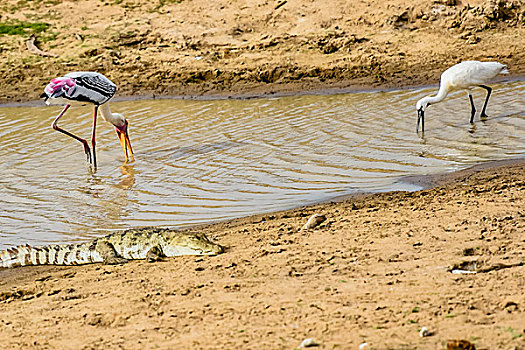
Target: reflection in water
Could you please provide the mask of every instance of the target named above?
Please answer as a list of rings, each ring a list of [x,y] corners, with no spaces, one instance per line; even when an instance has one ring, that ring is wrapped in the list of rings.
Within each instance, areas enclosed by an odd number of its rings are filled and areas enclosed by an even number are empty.
[[[125,164],[121,150],[114,148],[114,129],[102,121],[97,129],[97,170],[94,174],[84,160],[85,156],[81,148],[53,132],[49,125],[57,111],[52,108],[0,108],[0,248],[21,243],[32,244],[73,241],[104,234],[112,230],[147,225],[180,226],[294,207],[357,191],[379,191],[412,188],[397,181],[402,176],[452,171],[482,161],[522,156],[525,150],[525,82],[512,82],[494,86],[496,90],[488,110],[490,119],[469,124],[470,111],[461,92],[450,94],[446,102],[435,106],[425,121],[425,134],[415,132],[417,117],[414,106],[418,99],[433,92],[434,88],[325,96],[303,96],[250,100],[215,100],[211,101],[167,100],[117,102],[115,107],[130,119],[131,136],[134,140],[135,162]],[[82,135],[91,131],[91,110],[87,107],[70,114],[68,125],[72,132]],[[38,135],[39,143],[34,143],[34,135]],[[483,93],[474,96],[483,100]]]
[[[128,190],[132,188],[135,183],[135,173],[133,165],[124,164],[119,167],[121,171],[123,176],[120,181],[116,184],[116,187],[123,190]]]

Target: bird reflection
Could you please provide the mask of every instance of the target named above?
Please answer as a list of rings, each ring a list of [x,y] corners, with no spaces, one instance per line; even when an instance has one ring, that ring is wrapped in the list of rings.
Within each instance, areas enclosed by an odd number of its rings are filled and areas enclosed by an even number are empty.
[[[134,166],[125,163],[118,168],[121,170],[123,176],[121,180],[118,184],[114,185],[118,188],[126,190],[131,189],[135,183],[135,173]]]

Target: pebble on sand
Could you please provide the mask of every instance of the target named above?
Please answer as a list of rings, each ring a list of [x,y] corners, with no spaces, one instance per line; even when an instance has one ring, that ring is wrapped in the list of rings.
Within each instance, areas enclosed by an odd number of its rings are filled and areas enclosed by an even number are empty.
[[[308,338],[304,340],[303,341],[298,347],[298,349],[299,349],[310,347],[314,347],[319,346],[319,342],[318,344],[313,338]]]
[[[431,333],[428,329],[427,327],[422,327],[419,333],[420,337],[427,337],[431,335]]]
[[[321,214],[314,214],[308,219],[307,223],[303,226],[303,230],[307,230],[313,228],[317,226],[321,223],[326,220],[326,216]]]
[[[447,350],[475,350],[475,345],[470,342],[466,340],[449,340],[447,343]]]

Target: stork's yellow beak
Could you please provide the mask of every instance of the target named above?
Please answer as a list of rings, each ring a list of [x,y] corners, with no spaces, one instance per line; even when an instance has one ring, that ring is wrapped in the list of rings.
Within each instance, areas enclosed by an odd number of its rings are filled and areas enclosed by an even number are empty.
[[[130,161],[134,161],[133,151],[132,148],[128,133],[128,123],[126,119],[124,126],[119,128],[115,128],[120,141],[125,157],[126,162]]]

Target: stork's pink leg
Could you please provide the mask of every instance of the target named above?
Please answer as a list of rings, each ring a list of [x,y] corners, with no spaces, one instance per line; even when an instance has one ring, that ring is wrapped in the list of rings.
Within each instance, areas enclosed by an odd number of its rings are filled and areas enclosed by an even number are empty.
[[[96,131],[97,113],[98,109],[98,105],[95,105],[94,108],[93,126],[92,131],[92,136],[91,141],[92,145],[93,163],[95,168],[97,167],[96,158],[96,154],[95,147],[96,143],[95,139]]]
[[[57,125],[58,121],[65,113],[68,109],[69,109],[70,105],[66,105],[64,109],[62,111],[57,117],[52,124],[53,129],[54,129],[71,137],[81,142],[84,146],[84,150],[87,156],[88,161],[91,163],[91,151],[90,149],[87,141],[61,128]]]

